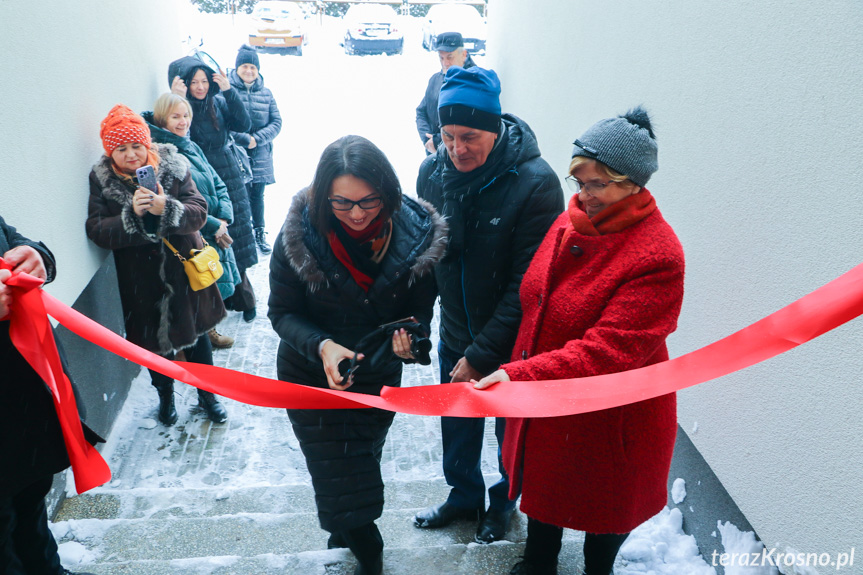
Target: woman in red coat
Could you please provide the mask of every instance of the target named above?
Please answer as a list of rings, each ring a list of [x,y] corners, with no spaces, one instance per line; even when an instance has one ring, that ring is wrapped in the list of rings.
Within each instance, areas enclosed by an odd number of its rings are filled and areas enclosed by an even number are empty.
[[[675,329],[683,298],[684,262],[682,247],[645,186],[657,166],[657,146],[648,114],[638,107],[624,115],[598,122],[576,141],[567,181],[576,193],[548,233],[524,276],[520,292],[523,318],[510,363],[475,384],[479,390],[506,381],[524,382],[587,377],[635,369],[669,359],[665,339]],[[563,527],[585,531],[585,575],[610,575],[617,552],[630,531],[660,511],[667,501],[667,480],[676,434],[676,396],[671,394],[616,408],[564,417],[507,420],[503,458],[511,479],[510,498],[522,492],[521,509],[528,517],[528,536],[523,560],[512,569],[511,575],[556,574]]]

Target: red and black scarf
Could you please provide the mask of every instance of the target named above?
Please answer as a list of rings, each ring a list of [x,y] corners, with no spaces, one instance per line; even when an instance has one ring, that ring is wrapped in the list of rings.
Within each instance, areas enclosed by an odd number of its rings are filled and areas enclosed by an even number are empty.
[[[335,217],[331,217],[331,229],[327,237],[330,246],[335,256],[348,270],[355,281],[367,293],[378,273],[380,264],[389,246],[392,234],[392,223],[390,218],[384,219],[379,216],[364,230],[356,231],[349,228]]]

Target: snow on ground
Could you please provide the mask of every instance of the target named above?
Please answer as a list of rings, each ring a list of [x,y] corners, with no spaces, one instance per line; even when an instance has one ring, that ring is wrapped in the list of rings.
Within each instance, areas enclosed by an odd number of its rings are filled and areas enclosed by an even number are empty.
[[[439,69],[437,54],[422,48],[421,19],[399,16],[401,29],[405,32],[404,54],[394,56],[380,55],[348,56],[339,44],[344,34],[343,21],[337,18],[325,17],[320,27],[315,19],[307,21],[310,40],[302,56],[276,53],[259,53],[264,84],[273,91],[283,119],[282,133],[274,142],[276,184],[266,188],[267,228],[272,238],[277,233],[294,193],[311,182],[317,162],[325,146],[344,135],[355,134],[368,138],[384,151],[395,168],[405,192],[414,196],[417,170],[425,155],[415,124],[415,110],[423,96],[429,77]],[[233,68],[237,49],[248,37],[251,19],[246,15],[229,16],[197,13],[193,8],[181,13],[184,37],[204,38],[201,49],[213,56],[224,69]],[[179,47],[178,57],[188,51],[188,47]],[[475,61],[481,66],[486,59],[476,56]]]
[[[760,541],[756,540],[753,532],[742,532],[732,523],[718,521],[717,525],[725,552],[730,555],[735,554],[741,557],[750,557],[755,554],[760,556],[765,547]],[[741,560],[729,564],[725,569],[726,575],[777,575],[778,571],[776,567],[769,564],[765,565],[751,565]]]
[[[281,134],[274,142],[276,184],[269,186],[266,194],[267,228],[273,240],[295,193],[310,182],[320,153],[327,144],[346,134],[360,134],[372,140],[386,153],[398,173],[406,194],[415,195],[416,172],[425,154],[415,127],[415,108],[422,98],[429,76],[439,69],[436,55],[421,48],[421,19],[400,17],[406,39],[403,56],[347,56],[339,44],[343,31],[341,20],[325,17],[321,26],[310,20],[310,42],[302,55],[260,54],[261,72],[275,96],[284,121]],[[161,428],[154,419],[155,396],[144,369],[132,385],[128,400],[103,451],[117,478],[94,492],[125,488],[124,481],[134,484],[135,490],[168,488],[214,488],[216,500],[228,498],[239,487],[308,483],[307,472],[297,455],[299,447],[283,411],[248,406],[227,400],[230,417],[227,426],[211,426],[196,405],[194,389],[178,383],[180,423],[171,429]],[[667,508],[634,531],[621,550],[615,569],[616,575],[707,575],[716,573],[699,554],[694,538],[683,533],[681,511]],[[398,415],[390,437],[409,435],[408,454],[400,454],[397,442],[388,442],[382,470],[387,481],[440,478],[437,420]],[[211,54],[225,70],[232,68],[238,46],[247,40],[249,17],[203,14],[182,2],[180,10],[183,37],[203,38],[201,49]],[[112,522],[92,519],[61,522],[51,526],[59,540],[72,529],[77,540],[97,541]],[[73,541],[61,544],[61,555],[68,566],[92,562],[98,554]],[[236,359],[231,356],[223,364],[234,369],[253,369],[260,375],[275,377],[274,368],[260,365],[275,358]],[[726,550],[755,545],[729,524],[720,525]],[[274,336],[265,319],[255,322],[255,345],[275,350]],[[400,465],[400,459],[419,455],[430,462],[423,466]],[[682,501],[686,494],[682,480],[675,481],[674,502]],[[129,442],[139,429],[150,430],[148,441]],[[218,439],[223,447],[216,457],[204,446]],[[485,472],[493,472],[493,453],[484,454]],[[266,302],[264,279],[255,282],[261,301]],[[177,57],[186,54],[194,43],[178,43]],[[234,558],[219,556],[208,564],[212,569]],[[147,465],[134,464],[146,456]],[[236,316],[225,321],[240,322]],[[475,58],[481,66],[485,58]]]
[[[682,529],[682,513],[677,509],[666,508],[657,515],[634,530],[621,548],[614,570],[614,575],[634,575],[641,574],[664,575],[716,575],[715,569],[707,564],[700,554],[694,537],[685,534]]]
[[[686,496],[685,480],[681,478],[676,478],[673,483],[671,493],[672,499],[675,504],[679,504],[682,503]]]

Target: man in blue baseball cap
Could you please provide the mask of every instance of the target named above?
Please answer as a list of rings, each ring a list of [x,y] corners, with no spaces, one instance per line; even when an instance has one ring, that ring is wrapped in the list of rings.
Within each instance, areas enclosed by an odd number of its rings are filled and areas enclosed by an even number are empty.
[[[467,68],[473,67],[475,64],[464,47],[463,36],[457,32],[446,32],[437,36],[434,48],[438,54],[442,69],[430,77],[424,97],[416,109],[416,123],[419,136],[425,147],[427,155],[435,152],[440,143],[440,124],[438,116],[438,96],[447,70],[452,66]]]
[[[501,114],[500,83],[495,71],[476,67],[447,69],[438,102],[442,145],[421,164],[417,184],[418,196],[431,203],[448,220],[450,231],[448,253],[434,268],[441,304],[439,357],[442,383],[476,381],[510,360],[521,316],[518,288],[534,252],[564,205],[559,179],[541,155],[532,129],[513,114]],[[503,539],[516,503],[509,499],[509,482],[498,453],[501,478],[489,488],[489,506],[485,506],[486,489],[480,467],[485,419],[442,417],[443,470],[451,491],[446,501],[417,513],[414,525],[423,528],[443,527],[458,519],[480,520],[475,539],[482,544]],[[503,441],[505,420],[497,417],[495,430],[499,445]]]

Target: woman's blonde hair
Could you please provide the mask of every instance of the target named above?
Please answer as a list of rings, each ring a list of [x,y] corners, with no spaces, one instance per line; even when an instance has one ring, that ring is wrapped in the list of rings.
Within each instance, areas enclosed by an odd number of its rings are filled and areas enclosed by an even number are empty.
[[[153,116],[154,121],[158,127],[164,128],[167,122],[168,117],[173,109],[180,104],[184,104],[189,112],[189,117],[191,122],[193,113],[191,105],[186,98],[173,93],[163,93],[156,101],[154,105]]]
[[[630,179],[629,177],[614,170],[605,164],[594,159],[583,156],[577,156],[573,157],[569,167],[569,174],[572,175],[578,168],[591,162],[594,162],[598,170],[613,182],[622,182]]]

